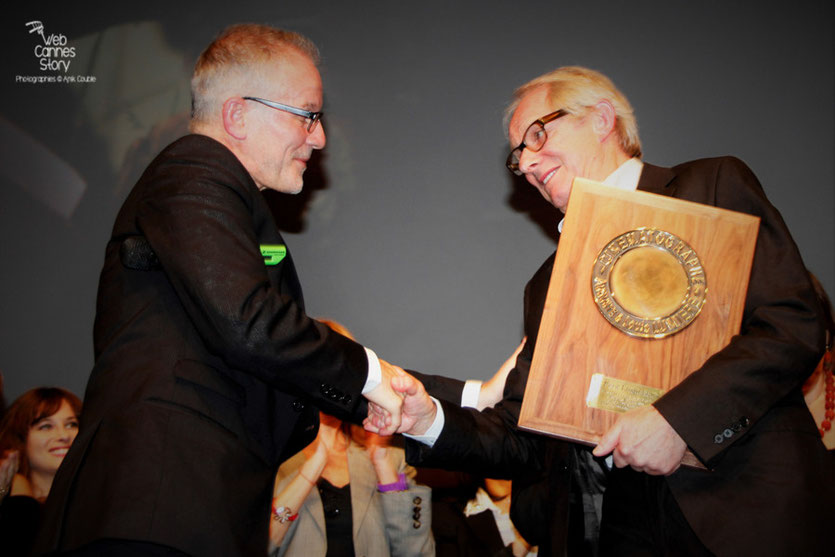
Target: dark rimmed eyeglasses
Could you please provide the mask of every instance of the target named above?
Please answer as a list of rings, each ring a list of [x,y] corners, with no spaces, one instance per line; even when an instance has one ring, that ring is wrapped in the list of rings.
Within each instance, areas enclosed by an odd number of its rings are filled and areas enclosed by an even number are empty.
[[[244,96],[243,99],[257,102],[272,108],[294,114],[302,117],[308,120],[307,129],[309,133],[313,132],[317,124],[324,114],[321,111],[315,112],[272,101],[258,97]]]
[[[550,122],[569,114],[566,110],[560,109],[544,116],[534,121],[526,130],[521,143],[511,151],[506,160],[506,165],[509,170],[516,175],[520,176],[524,174],[519,168],[519,164],[522,153],[525,148],[533,152],[538,152],[543,146],[548,138],[545,125]]]

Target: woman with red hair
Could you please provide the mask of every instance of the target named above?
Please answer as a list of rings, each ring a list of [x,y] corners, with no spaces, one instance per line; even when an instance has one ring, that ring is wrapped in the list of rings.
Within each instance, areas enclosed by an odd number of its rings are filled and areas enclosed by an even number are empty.
[[[52,387],[41,387],[26,392],[9,406],[0,424],[0,460],[17,464],[16,474],[5,473],[0,476],[0,534],[4,555],[28,555],[40,521],[42,503],[46,500],[56,473],[78,431],[78,423],[81,410],[81,400],[74,394],[64,389]]]

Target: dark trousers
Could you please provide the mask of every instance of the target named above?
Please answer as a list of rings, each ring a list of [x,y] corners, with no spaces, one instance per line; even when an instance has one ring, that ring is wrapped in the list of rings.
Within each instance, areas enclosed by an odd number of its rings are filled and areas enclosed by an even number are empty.
[[[688,524],[663,477],[636,472],[628,467],[611,471],[604,499],[600,541],[600,557],[618,556],[631,557],[709,557],[713,555],[700,541]]]

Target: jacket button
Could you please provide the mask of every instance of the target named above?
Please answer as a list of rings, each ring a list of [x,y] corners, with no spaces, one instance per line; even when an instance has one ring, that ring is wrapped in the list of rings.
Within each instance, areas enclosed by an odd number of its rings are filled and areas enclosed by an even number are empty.
[[[733,436],[734,432],[731,429],[727,428],[723,431],[723,434],[725,438],[729,438]]]
[[[721,434],[717,434],[714,438],[714,442],[715,444],[719,444],[723,443],[724,439],[724,436]]]
[[[417,496],[413,499],[413,503],[416,505],[420,505],[422,502],[422,501],[421,497]]]
[[[739,422],[740,422],[741,426],[746,428],[750,425],[750,421],[749,418],[745,417],[742,417]]]
[[[299,399],[293,401],[291,405],[292,409],[296,412],[301,412],[305,407],[304,403]]]
[[[418,529],[421,527],[421,523],[419,520],[415,520],[413,523],[413,527],[414,529]]]

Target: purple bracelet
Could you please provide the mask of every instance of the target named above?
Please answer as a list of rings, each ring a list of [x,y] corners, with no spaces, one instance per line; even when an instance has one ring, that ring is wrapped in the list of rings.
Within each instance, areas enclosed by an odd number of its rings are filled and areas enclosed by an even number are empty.
[[[408,489],[408,485],[405,473],[400,473],[398,481],[393,483],[385,484],[378,484],[377,489],[381,493],[396,491],[404,491]]]

